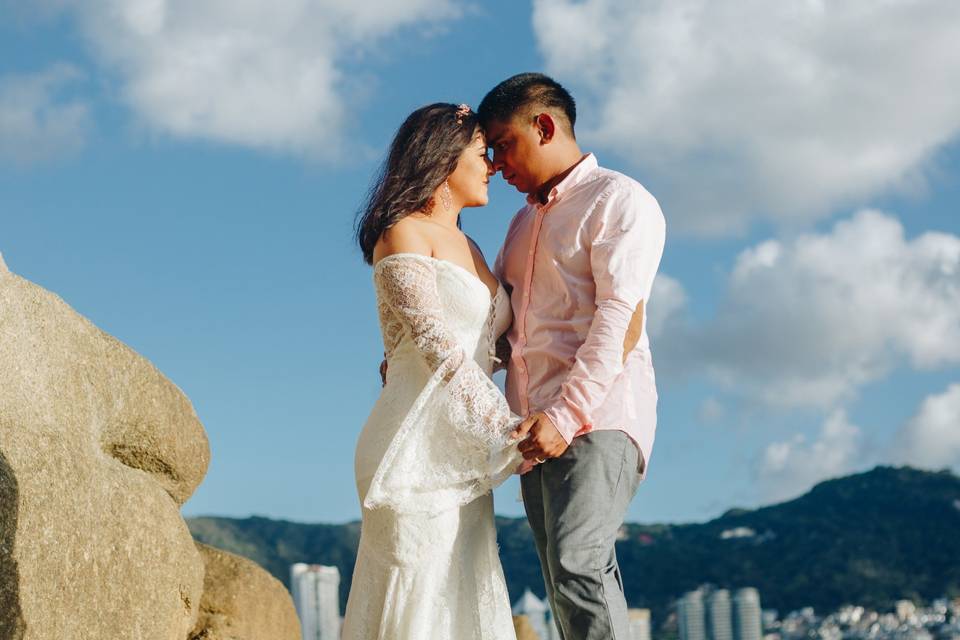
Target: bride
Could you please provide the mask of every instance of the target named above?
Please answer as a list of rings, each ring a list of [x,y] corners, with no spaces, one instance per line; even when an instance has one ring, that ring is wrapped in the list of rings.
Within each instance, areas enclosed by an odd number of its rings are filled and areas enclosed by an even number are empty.
[[[459,229],[460,209],[486,205],[488,181],[493,172],[476,114],[465,105],[436,103],[414,111],[399,128],[381,174],[361,214],[356,235],[366,261],[372,265],[380,323],[388,366],[385,384],[360,435],[355,456],[356,484],[363,511],[360,543],[341,636],[343,640],[502,640],[515,638],[508,595],[498,553],[491,491],[523,462],[511,431],[521,422],[490,378],[496,359],[495,342],[511,323],[509,296],[486,265],[479,248]]]

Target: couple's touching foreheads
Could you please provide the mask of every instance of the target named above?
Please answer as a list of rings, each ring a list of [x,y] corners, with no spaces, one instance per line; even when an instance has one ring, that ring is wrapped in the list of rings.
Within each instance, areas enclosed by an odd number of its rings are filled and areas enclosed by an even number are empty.
[[[560,637],[566,640],[629,639],[627,609],[614,544],[630,502],[646,472],[655,434],[657,394],[645,320],[647,303],[664,247],[665,222],[657,201],[634,179],[600,166],[594,154],[582,152],[575,137],[575,100],[558,82],[540,73],[524,73],[505,80],[486,94],[476,111],[464,104],[435,103],[416,110],[399,127],[382,170],[357,218],[357,238],[367,263],[371,264],[385,354],[383,388],[357,441],[354,475],[362,508],[361,539],[342,631],[343,640],[509,640],[515,638],[509,600],[496,542],[492,488],[519,472],[523,500]],[[527,199],[506,230],[504,242],[492,266],[459,225],[461,210],[488,205],[488,181],[498,172]],[[505,396],[490,378],[500,367],[506,369]]]

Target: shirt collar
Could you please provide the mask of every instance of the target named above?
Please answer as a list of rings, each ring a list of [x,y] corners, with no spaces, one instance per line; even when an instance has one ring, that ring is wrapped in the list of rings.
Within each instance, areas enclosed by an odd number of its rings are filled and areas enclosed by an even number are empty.
[[[593,153],[586,153],[561,182],[554,186],[548,195],[547,202],[541,206],[546,206],[561,197],[564,193],[580,183],[596,170],[599,165]],[[533,205],[540,205],[539,201],[535,194],[529,194],[526,199],[528,204]]]

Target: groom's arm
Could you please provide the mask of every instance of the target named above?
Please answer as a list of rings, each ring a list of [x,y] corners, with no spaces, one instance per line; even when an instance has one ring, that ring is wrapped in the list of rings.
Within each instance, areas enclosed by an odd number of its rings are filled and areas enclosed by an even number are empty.
[[[559,398],[543,412],[568,445],[577,433],[591,426],[591,416],[606,398],[615,379],[622,373],[627,356],[636,345],[642,332],[644,309],[662,255],[665,238],[664,219],[656,200],[642,189],[621,187],[613,191],[596,209],[593,217],[590,267],[596,290],[595,298],[596,310],[588,334],[576,354],[574,363],[561,386]]]

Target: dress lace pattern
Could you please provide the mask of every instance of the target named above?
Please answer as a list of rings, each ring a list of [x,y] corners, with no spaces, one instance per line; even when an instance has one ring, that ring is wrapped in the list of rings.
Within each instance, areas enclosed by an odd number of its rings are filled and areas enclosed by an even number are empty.
[[[503,395],[490,378],[493,363],[489,359],[498,337],[492,334],[501,288],[489,303],[489,292],[481,281],[455,264],[414,254],[396,254],[378,261],[374,274],[389,371],[396,360],[414,350],[430,374],[415,404],[405,417],[381,463],[363,505],[369,508],[385,506],[404,513],[434,513],[470,502],[507,478],[519,464],[515,443],[509,440],[509,433],[522,419],[511,412]],[[463,270],[462,282],[467,276],[474,278],[473,287],[447,292],[447,301],[441,300],[439,270]],[[482,317],[475,302],[479,292],[463,302],[456,299],[481,287],[486,294]],[[477,344],[477,354],[487,361],[478,362],[464,345]],[[409,349],[402,351],[398,348],[407,341]],[[473,337],[471,329],[479,329],[479,336]],[[451,308],[459,317],[451,321]]]
[[[496,362],[496,341],[510,323],[510,302],[501,286],[493,296],[481,280],[455,263],[416,254],[395,254],[379,260],[374,270],[374,282],[388,366],[387,381],[358,440],[356,459],[357,488],[363,508],[360,546],[342,634],[343,640],[511,640],[515,638],[507,592],[497,550],[491,490],[514,471],[522,460],[508,434],[519,421],[490,377]]]

